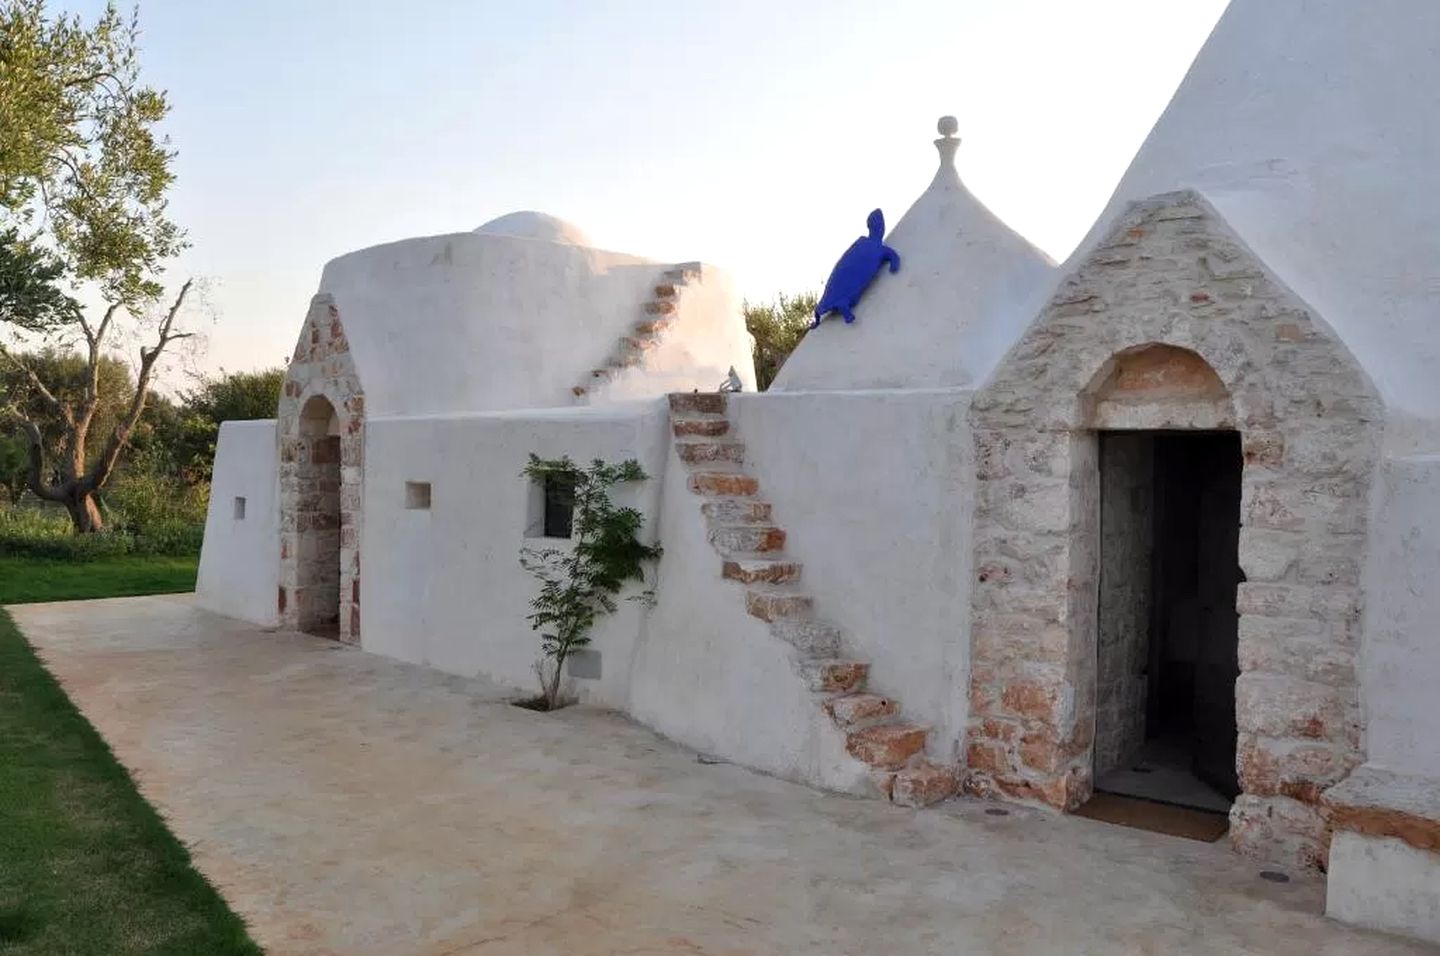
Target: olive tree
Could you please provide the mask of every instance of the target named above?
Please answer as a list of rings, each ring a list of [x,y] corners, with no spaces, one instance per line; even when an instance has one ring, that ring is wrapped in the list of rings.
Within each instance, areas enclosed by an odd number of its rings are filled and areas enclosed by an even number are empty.
[[[180,326],[193,283],[186,281],[163,305],[162,267],[186,246],[185,235],[167,214],[174,153],[156,128],[170,109],[164,94],[144,84],[139,75],[137,14],[124,17],[112,2],[92,24],[72,15],[48,15],[43,0],[0,0],[0,362],[13,374],[0,399],[0,418],[28,442],[28,487],[37,497],[65,505],[78,533],[103,528],[95,497],[109,480],[140,419],[163,356],[176,341],[190,336]],[[141,342],[132,356],[134,388],[113,422],[98,428],[97,417],[108,401],[101,369],[118,345]],[[45,349],[74,352],[85,368],[78,393],[63,388],[26,356]],[[58,447],[45,441],[46,431],[60,431]],[[92,310],[80,300],[99,302]]]

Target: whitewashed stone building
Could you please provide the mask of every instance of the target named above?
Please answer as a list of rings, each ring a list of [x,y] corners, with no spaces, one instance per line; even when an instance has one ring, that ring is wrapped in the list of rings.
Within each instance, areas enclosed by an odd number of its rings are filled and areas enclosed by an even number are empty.
[[[520,546],[549,532],[542,493],[519,476],[528,454],[639,459],[652,479],[627,491],[664,547],[653,609],[631,602],[601,623],[570,689],[712,755],[817,786],[921,806],[957,792],[1075,810],[1101,789],[1228,811],[1235,848],[1265,860],[1329,870],[1329,911],[1341,919],[1440,941],[1440,635],[1440,235],[1440,8],[1424,0],[1237,0],[1223,18],[1082,245],[1058,266],[993,216],[958,179],[955,138],[942,134],[938,175],[887,237],[905,266],[876,280],[852,326],[830,320],[808,335],[768,393],[753,394],[747,339],[728,278],[710,266],[661,264],[590,248],[574,228],[535,213],[505,217],[473,233],[411,240],[353,253],[329,264],[303,326],[276,421],[223,427],[199,590],[209,607],[265,624],[328,633],[381,654],[529,688],[537,644],[524,620],[531,584],[516,560]],[[739,396],[713,392],[732,365],[748,386]]]

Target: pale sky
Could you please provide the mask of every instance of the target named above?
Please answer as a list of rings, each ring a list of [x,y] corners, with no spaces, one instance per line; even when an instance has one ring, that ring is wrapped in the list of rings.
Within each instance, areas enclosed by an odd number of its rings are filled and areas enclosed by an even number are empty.
[[[575,222],[603,247],[669,261],[702,260],[730,268],[748,298],[818,287],[876,205],[893,225],[927,184],[935,168],[935,119],[957,115],[963,142],[957,164],[969,188],[1009,224],[1060,260],[1086,232],[1220,14],[1225,0],[564,0],[245,0],[148,0],[141,8],[143,71],[174,103],[166,128],[179,155],[171,209],[194,243],[167,277],[209,276],[218,319],[209,325],[205,367],[238,370],[277,364],[288,354],[325,261],[357,248],[418,235],[466,231],[505,212],[535,208]],[[97,0],[68,0],[55,6],[91,14]]]

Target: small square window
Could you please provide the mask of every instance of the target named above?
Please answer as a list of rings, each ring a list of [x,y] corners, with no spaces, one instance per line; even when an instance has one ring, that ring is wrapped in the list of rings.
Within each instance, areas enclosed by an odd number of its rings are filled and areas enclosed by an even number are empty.
[[[233,500],[233,516],[234,520],[244,520],[246,516],[246,498],[242,496],[236,496]]]
[[[543,536],[551,538],[571,538],[572,532],[574,506],[575,480],[573,474],[553,473],[545,476],[542,483],[543,497]]]
[[[411,510],[429,510],[431,506],[431,482],[405,482],[405,508]]]

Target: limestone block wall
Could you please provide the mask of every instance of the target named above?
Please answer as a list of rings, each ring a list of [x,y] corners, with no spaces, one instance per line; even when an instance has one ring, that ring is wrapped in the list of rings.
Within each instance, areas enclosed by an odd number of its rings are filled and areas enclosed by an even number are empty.
[[[223,422],[218,435],[209,506],[196,586],[197,601],[209,610],[265,626],[277,625],[278,554],[279,550],[276,420]]]
[[[1105,452],[1101,457],[1101,553],[1095,746],[1094,769],[1099,776],[1135,755],[1145,742],[1148,681],[1146,675],[1151,609],[1150,577],[1153,498],[1150,480],[1154,465],[1152,443],[1134,436],[1114,434],[1104,436]]]
[[[1366,546],[1370,490],[1382,439],[1383,409],[1371,382],[1321,319],[1271,275],[1201,196],[1183,191],[1136,204],[1074,270],[974,400],[972,417],[978,472],[967,788],[1074,807],[1091,793],[1095,721],[1098,476],[1094,430],[1106,402],[1124,407],[1129,428],[1221,427],[1240,431],[1244,456],[1239,557],[1247,579],[1238,592],[1240,677],[1236,686],[1241,794],[1232,810],[1232,837],[1239,848],[1268,857],[1323,864],[1329,835],[1317,797],[1362,760],[1363,727],[1355,665],[1362,610],[1361,572]],[[1164,372],[1131,381],[1129,396],[1091,394],[1113,378],[1116,357],[1157,344],[1197,357],[1214,372],[1225,397],[1189,388],[1190,369],[1176,361],[1177,387]]]
[[[311,303],[283,387],[278,413],[279,547],[279,582],[275,605],[282,625],[290,629],[332,631],[344,642],[360,642],[360,540],[362,527],[360,501],[364,478],[365,399],[338,309],[329,295],[316,295]]]

